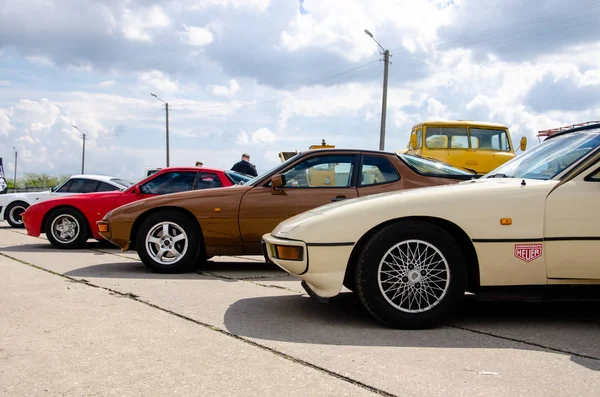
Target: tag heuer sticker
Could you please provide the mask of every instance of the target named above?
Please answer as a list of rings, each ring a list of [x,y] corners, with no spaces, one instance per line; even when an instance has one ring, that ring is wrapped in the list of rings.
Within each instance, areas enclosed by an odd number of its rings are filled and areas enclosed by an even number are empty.
[[[515,244],[514,249],[514,256],[526,262],[530,262],[538,258],[542,255],[542,244]]]

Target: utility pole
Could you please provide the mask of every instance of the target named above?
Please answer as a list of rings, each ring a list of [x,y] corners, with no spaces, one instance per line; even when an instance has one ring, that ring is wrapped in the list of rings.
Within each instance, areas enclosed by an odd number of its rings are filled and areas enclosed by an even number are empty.
[[[153,96],[165,104],[166,116],[166,167],[169,167],[170,163],[169,158],[169,107],[168,103],[159,98],[155,93],[151,93],[151,96]]]
[[[384,56],[384,71],[383,86],[382,103],[381,122],[380,135],[379,150],[384,150],[385,144],[386,113],[387,107],[387,99],[388,77],[388,73],[389,61],[390,55],[389,50],[384,49],[378,41],[374,37],[372,33],[368,30],[364,28],[364,32],[373,39],[384,52],[382,53]]]
[[[166,165],[168,168],[170,163],[169,158],[169,107],[168,103],[165,103],[166,117]]]
[[[79,131],[82,134],[83,138],[83,146],[82,157],[81,174],[84,174],[85,153],[85,146],[86,138],[86,134],[82,131],[75,125],[72,126]]]
[[[18,153],[15,147],[13,145],[13,148],[15,152],[15,165],[14,172],[13,187],[15,194],[16,192],[16,185],[17,167],[17,161]]]

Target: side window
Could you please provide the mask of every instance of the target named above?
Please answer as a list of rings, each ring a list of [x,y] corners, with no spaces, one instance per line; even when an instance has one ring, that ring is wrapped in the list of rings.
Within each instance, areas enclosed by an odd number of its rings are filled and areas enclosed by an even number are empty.
[[[416,133],[417,137],[417,149],[422,147],[422,129],[419,128]]]
[[[589,175],[586,179],[587,181],[600,182],[600,169],[599,167],[596,171]]]
[[[365,156],[363,160],[363,164],[360,177],[360,186],[365,186],[393,182],[398,180],[401,178],[393,166],[385,157],[373,156]]]
[[[87,193],[94,192],[98,184],[98,181],[86,179],[73,179],[68,189],[68,193]],[[60,190],[63,191],[63,189]]]
[[[64,185],[59,188],[56,192],[62,193],[66,193],[68,192],[71,185],[73,181],[74,180],[68,180]]]
[[[356,156],[352,155],[330,155],[326,156],[312,157],[298,164],[284,172],[286,183],[285,188],[303,188],[326,187],[350,187],[355,163]]]
[[[217,174],[213,173],[205,172],[201,172],[199,176],[197,185],[196,189],[203,189],[218,188],[223,186]]]
[[[115,186],[104,182],[99,182],[99,184],[97,188],[96,189],[97,192],[102,192],[115,191],[119,189]]]
[[[197,172],[177,172],[169,172],[159,175],[141,186],[141,192],[145,194],[167,194],[192,190],[195,178],[196,178]]]

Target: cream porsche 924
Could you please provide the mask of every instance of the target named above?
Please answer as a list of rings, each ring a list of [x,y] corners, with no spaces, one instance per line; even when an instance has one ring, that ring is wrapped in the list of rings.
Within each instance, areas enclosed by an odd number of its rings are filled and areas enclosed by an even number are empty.
[[[338,295],[343,285],[356,292],[366,309],[378,320],[392,327],[405,328],[425,328],[440,322],[459,305],[466,291],[477,292],[481,287],[498,286],[600,284],[600,123],[556,133],[541,144],[506,163],[481,178],[451,185],[380,194],[326,205],[298,215],[281,223],[269,234],[263,235],[263,250],[266,258],[302,280],[303,287],[312,298],[328,298]]]

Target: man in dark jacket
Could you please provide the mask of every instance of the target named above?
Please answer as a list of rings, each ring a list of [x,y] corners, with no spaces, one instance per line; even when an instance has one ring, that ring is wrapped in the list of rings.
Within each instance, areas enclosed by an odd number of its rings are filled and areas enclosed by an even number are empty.
[[[240,161],[235,164],[234,164],[231,170],[242,173],[252,176],[257,176],[257,172],[255,167],[250,161],[250,157],[247,153],[243,153],[241,161]]]

